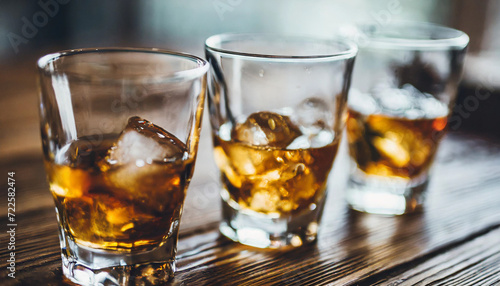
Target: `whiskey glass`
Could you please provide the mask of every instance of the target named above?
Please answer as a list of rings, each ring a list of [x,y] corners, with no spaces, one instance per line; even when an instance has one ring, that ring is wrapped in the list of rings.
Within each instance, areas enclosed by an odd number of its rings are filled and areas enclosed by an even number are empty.
[[[221,176],[222,221],[219,228],[223,235],[240,243],[260,248],[274,248],[297,247],[316,240],[327,192],[327,182],[337,151],[345,120],[346,103],[352,69],[357,49],[355,45],[343,41],[274,35],[240,34],[224,34],[210,37],[206,41],[206,56],[211,65],[208,101],[213,138],[215,160]]]
[[[387,215],[398,215],[421,210],[423,204],[436,151],[445,132],[450,113],[454,105],[457,88],[461,75],[465,53],[469,38],[464,32],[428,23],[398,22],[383,26],[379,24],[360,25],[349,31],[347,36],[359,44],[359,52],[353,72],[353,78],[348,105],[348,118],[346,128],[352,165],[346,193],[346,200],[354,210]]]
[[[96,48],[64,51],[44,56],[38,60],[40,99],[41,132],[45,165],[51,192],[54,198],[59,228],[63,274],[72,282],[83,285],[154,285],[167,281],[174,276],[177,239],[185,194],[193,172],[199,138],[206,87],[207,61],[194,56],[156,49],[114,48]]]

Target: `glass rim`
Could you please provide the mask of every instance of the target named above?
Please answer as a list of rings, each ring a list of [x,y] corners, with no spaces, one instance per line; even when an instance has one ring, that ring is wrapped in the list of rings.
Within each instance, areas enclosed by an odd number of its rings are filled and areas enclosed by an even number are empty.
[[[186,53],[156,48],[144,48],[122,47],[98,47],[96,48],[85,48],[64,50],[44,55],[37,60],[37,66],[39,71],[49,75],[54,74],[54,69],[50,67],[50,63],[61,59],[59,58],[77,56],[83,54],[115,53],[137,53],[157,55],[171,56],[185,59],[195,63],[197,67],[185,70],[175,71],[173,73],[166,75],[162,75],[159,77],[169,78],[170,80],[189,79],[201,77],[209,70],[209,63],[204,59],[200,57]]]
[[[370,48],[380,48],[435,49],[456,48],[461,49],[467,47],[469,41],[469,37],[465,32],[452,28],[437,24],[427,22],[409,21],[395,21],[392,24],[384,25],[374,22],[366,22],[355,25],[355,32],[365,37],[368,42],[366,46]],[[403,32],[408,29],[412,29],[426,32],[426,38],[413,37],[408,33]],[[433,33],[438,32],[444,33],[451,36],[433,37]],[[387,32],[399,32],[398,36],[387,36]]]
[[[318,38],[310,36],[286,35],[266,33],[224,33],[210,36],[205,42],[205,49],[218,53],[233,56],[245,57],[249,58],[282,61],[312,61],[339,60],[353,58],[356,56],[358,49],[357,45],[351,41],[336,37],[332,38]],[[287,55],[276,53],[277,54],[255,53],[239,51],[236,49],[227,49],[216,46],[225,41],[234,41],[243,40],[249,38],[256,38],[258,39],[275,41],[282,40],[299,40],[326,44],[327,45],[331,45],[333,44],[345,46],[345,49],[341,51],[332,53],[312,53],[309,55]]]

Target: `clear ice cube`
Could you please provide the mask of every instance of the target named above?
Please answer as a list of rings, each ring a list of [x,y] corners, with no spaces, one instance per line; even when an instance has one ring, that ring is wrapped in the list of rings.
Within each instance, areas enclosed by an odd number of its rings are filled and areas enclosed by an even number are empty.
[[[320,130],[327,128],[332,120],[333,112],[329,108],[329,104],[322,99],[313,97],[306,99],[299,104],[295,109],[294,117],[295,121],[301,128],[302,132],[307,133],[316,133]]]
[[[406,92],[411,95],[412,103],[412,108],[405,111],[405,117],[410,119],[423,118],[433,118],[447,116],[448,112],[448,108],[446,104],[440,101],[432,95],[428,93],[422,92],[410,84],[406,84],[401,88]]]
[[[292,123],[289,117],[272,112],[258,112],[250,115],[245,122],[237,124],[232,131],[232,137],[237,141],[257,146],[263,146],[285,148],[296,138],[301,135],[301,131],[296,125]]]
[[[304,149],[321,147],[327,145],[333,141],[334,134],[332,130],[331,123],[333,120],[333,116],[334,112],[329,108],[329,104],[320,98],[308,98],[303,101],[295,108],[294,115],[294,120],[300,128],[302,135],[298,137],[288,145],[287,149]]]
[[[364,93],[354,88],[350,90],[349,95],[348,103],[349,107],[361,113],[366,115],[376,113],[379,108],[378,104],[372,96],[368,93]]]
[[[387,114],[398,115],[404,115],[405,111],[412,109],[413,105],[412,94],[404,89],[400,89],[382,85],[375,87],[372,91],[372,96],[374,97],[383,113]]]
[[[448,109],[446,104],[440,101],[430,94],[422,92],[410,84],[406,84],[399,88],[392,87],[386,84],[380,84],[372,89],[370,94],[361,93],[355,90],[351,90],[349,101],[349,107],[363,114],[367,115],[377,113],[381,113],[387,115],[411,119],[428,118],[434,118],[448,115]]]
[[[132,117],[114,145],[109,149],[108,154],[100,166],[105,173],[106,183],[114,190],[116,196],[145,205],[157,211],[162,211],[171,198],[176,196],[175,192],[183,191],[180,169],[168,163],[180,162],[186,152],[186,146],[172,134],[146,120],[136,117]]]
[[[186,150],[185,144],[178,139],[172,134],[148,121],[135,116],[130,118],[126,127],[121,134],[116,143],[108,152],[107,160],[111,165],[135,164],[140,167],[146,164],[151,164],[154,162],[170,162],[182,159]]]

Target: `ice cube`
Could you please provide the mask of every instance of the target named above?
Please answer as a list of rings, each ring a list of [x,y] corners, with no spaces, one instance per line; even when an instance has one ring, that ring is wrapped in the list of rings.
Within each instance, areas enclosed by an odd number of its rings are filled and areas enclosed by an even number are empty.
[[[307,135],[303,135],[298,137],[287,146],[287,149],[293,150],[302,149],[306,149],[311,148],[311,141],[309,136]]]
[[[168,132],[146,120],[136,117],[132,117],[114,145],[108,150],[108,154],[100,164],[100,168],[104,172],[106,184],[113,190],[115,195],[147,206],[157,211],[161,211],[166,207],[166,203],[178,199],[179,195],[183,198],[184,187],[182,178],[185,166],[180,163],[187,151],[185,144]]]
[[[433,118],[448,115],[448,109],[446,104],[441,102],[429,93],[422,92],[410,84],[404,84],[401,89],[390,87],[387,85],[379,85],[372,90],[372,95],[378,105],[381,112],[385,114],[400,117],[411,119],[428,118]]]
[[[228,155],[230,159],[231,163],[235,170],[238,174],[246,176],[253,175],[258,175],[263,173],[270,169],[276,168],[282,164],[277,159],[271,152],[262,152],[262,150],[257,149],[246,146],[239,144],[235,144],[227,149]]]
[[[319,131],[316,133],[312,133],[307,135],[303,135],[296,138],[291,144],[287,146],[287,149],[292,150],[302,149],[315,148],[319,148],[327,145],[333,142],[335,137],[335,133],[330,130],[324,129]]]
[[[420,109],[424,111],[425,116],[423,117],[427,118],[431,118],[444,117],[448,116],[449,112],[448,106],[444,103],[434,98],[426,98],[428,99],[423,99],[419,104]]]
[[[365,115],[369,115],[377,112],[378,108],[379,110],[378,104],[371,95],[367,93],[363,93],[359,90],[352,88],[349,94],[348,104],[350,108]]]
[[[108,195],[100,194],[93,198],[94,203],[90,214],[92,231],[95,234],[101,237],[107,237],[115,239],[113,240],[125,239],[129,239],[131,232],[134,232],[136,227],[141,226],[146,226],[156,219],[151,213],[141,212],[139,207],[126,201],[118,199]]]
[[[179,196],[183,198],[184,188],[183,179],[183,170],[172,166],[158,164],[146,165],[139,167],[133,164],[129,164],[110,168],[105,174],[105,180],[113,194],[118,197],[132,201],[157,211],[162,212],[167,208],[167,204],[177,201]]]
[[[294,210],[299,206],[299,200],[311,198],[316,192],[316,181],[313,173],[310,168],[303,163],[293,163],[292,159],[288,164],[283,165],[278,168],[272,169],[263,174],[253,177],[254,186],[252,193],[250,206],[264,212],[270,213],[273,212],[286,212]],[[303,156],[297,152],[295,152],[297,156]]]
[[[304,166],[299,173],[296,166],[294,172],[295,176],[291,179],[287,181],[285,187],[289,190],[293,190],[290,194],[293,200],[294,204],[294,209],[296,209],[301,200],[308,200],[315,195],[318,187],[317,180],[314,175],[310,168]]]
[[[393,115],[402,116],[408,110],[412,109],[413,103],[412,94],[408,90],[395,88],[384,85],[379,85],[372,90],[372,96],[374,97],[383,113]]]
[[[295,112],[295,121],[300,127],[302,132],[306,134],[312,134],[316,133],[320,130],[327,128],[332,120],[333,112],[329,108],[329,104],[322,99],[312,97],[314,98],[308,98],[303,101],[296,107]]]
[[[257,146],[263,146],[285,148],[296,138],[301,135],[301,132],[297,126],[292,123],[289,117],[272,112],[258,112],[250,115],[245,122],[236,125],[232,132],[232,137],[237,141]]]
[[[424,93],[420,91],[412,85],[410,84],[404,84],[401,89],[402,90],[406,91],[408,94],[415,98],[428,98],[433,96],[427,93]]]
[[[186,148],[185,144],[173,135],[160,127],[155,125],[148,121],[135,116],[130,118],[126,127],[122,132],[115,145],[108,151],[107,161],[113,165],[119,165],[133,163],[140,167],[141,165],[148,164],[155,162],[169,162],[176,161],[183,158]]]
[[[440,101],[430,94],[422,92],[410,84],[406,84],[401,88],[407,91],[412,95],[414,110],[405,113],[405,117],[412,119],[419,118],[433,118],[447,116],[448,112],[448,108],[446,104]],[[412,116],[412,112],[420,114],[418,117]]]
[[[257,189],[252,191],[252,195],[250,199],[250,208],[256,211],[261,212],[268,213],[279,212],[279,204],[282,199],[280,193],[278,189],[273,187],[268,187],[265,189]]]
[[[411,157],[406,143],[402,138],[395,138],[375,137],[373,140],[373,144],[379,153],[391,162],[395,166],[401,168],[407,166],[410,161]]]
[[[329,108],[329,104],[320,98],[308,98],[300,103],[296,108],[294,114],[294,121],[300,128],[302,135],[298,137],[288,145],[287,149],[295,150],[298,149],[304,149],[321,147],[329,144],[333,140],[334,134],[331,127],[333,119],[334,112]]]

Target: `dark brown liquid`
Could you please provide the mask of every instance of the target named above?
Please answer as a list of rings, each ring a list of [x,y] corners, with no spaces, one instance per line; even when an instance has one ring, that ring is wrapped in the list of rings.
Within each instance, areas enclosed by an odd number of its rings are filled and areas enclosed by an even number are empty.
[[[334,137],[331,131],[322,131],[330,134],[328,142],[321,142],[317,148],[289,149],[277,145],[287,145],[300,135],[298,128],[292,125],[287,117],[267,112],[254,114],[243,124],[239,124],[229,140],[214,136],[214,152],[215,160],[221,172],[223,187],[229,192],[230,202],[235,203],[242,209],[277,216],[290,213],[297,213],[309,208],[323,198],[325,193],[328,175],[332,167],[338,148],[338,141]],[[255,139],[257,126],[275,131],[267,134],[267,140],[272,141],[272,146],[263,146],[258,140],[259,146],[253,145],[241,139]],[[255,120],[256,117],[269,118],[266,122],[260,123]],[[259,140],[264,140],[261,133]]]
[[[413,178],[421,174],[429,168],[433,160],[439,142],[443,135],[447,122],[447,117],[412,119],[393,117],[381,114],[364,115],[349,108],[349,115],[346,128],[350,154],[357,165],[365,174],[384,176],[392,176],[406,178]]]
[[[178,222],[182,208],[187,182],[191,169],[192,162],[179,160],[172,162],[153,162],[140,167],[134,163],[120,166],[110,166],[106,161],[109,149],[116,142],[116,138],[109,138],[96,144],[82,137],[70,145],[67,157],[67,165],[46,161],[46,165],[51,191],[55,199],[62,225],[78,244],[90,247],[110,250],[129,251],[149,249],[159,246],[167,237],[171,225]]]

